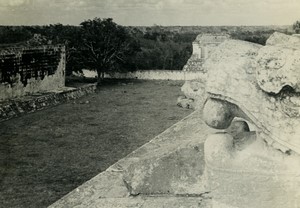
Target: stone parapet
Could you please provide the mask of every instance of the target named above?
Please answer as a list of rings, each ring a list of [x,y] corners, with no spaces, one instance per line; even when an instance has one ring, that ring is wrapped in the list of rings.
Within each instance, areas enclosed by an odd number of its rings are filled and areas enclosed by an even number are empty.
[[[43,109],[52,106],[54,106],[66,101],[76,99],[87,94],[93,93],[96,89],[96,84],[90,84],[77,88],[66,87],[44,93],[36,93],[32,95],[5,101],[0,103],[0,122],[15,117],[28,113]]]
[[[100,174],[88,181],[53,204],[48,208],[73,207],[101,207],[106,208],[110,207],[129,208],[161,208],[165,207],[180,208],[207,208],[211,207],[211,202],[209,193],[203,185],[202,175],[204,171],[203,145],[206,136],[214,132],[214,130],[207,127],[201,119],[201,113],[198,110],[172,126],[149,142],[116,163]]]

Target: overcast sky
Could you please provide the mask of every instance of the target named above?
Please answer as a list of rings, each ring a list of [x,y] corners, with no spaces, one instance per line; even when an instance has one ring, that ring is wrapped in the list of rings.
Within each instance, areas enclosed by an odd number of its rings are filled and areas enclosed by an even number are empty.
[[[84,20],[91,19],[95,17],[105,18],[109,17],[113,18],[116,23],[123,25],[143,25],[150,26],[155,24],[162,25],[290,25],[300,18],[300,0],[0,0],[0,25],[39,25],[59,23],[77,25]]]

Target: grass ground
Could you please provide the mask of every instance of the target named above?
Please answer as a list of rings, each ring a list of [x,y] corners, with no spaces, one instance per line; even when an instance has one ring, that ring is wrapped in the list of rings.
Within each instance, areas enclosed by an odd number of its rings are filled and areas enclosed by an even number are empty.
[[[0,207],[45,207],[51,204],[84,182],[91,178],[148,141],[184,117],[191,113],[191,110],[183,109],[176,106],[176,100],[180,94],[180,86],[184,83],[172,81],[124,81],[102,86],[96,93],[68,103],[0,123]]]

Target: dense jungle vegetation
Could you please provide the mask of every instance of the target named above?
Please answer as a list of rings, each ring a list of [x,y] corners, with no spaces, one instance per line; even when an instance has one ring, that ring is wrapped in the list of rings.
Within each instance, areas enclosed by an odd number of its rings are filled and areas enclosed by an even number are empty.
[[[266,40],[275,30],[286,33],[290,33],[288,25],[276,28],[272,27],[252,27],[222,26],[216,27],[186,26],[170,26],[168,27],[155,25],[151,27],[124,27],[116,24],[110,19],[98,19],[100,18],[83,22],[80,26],[75,26],[58,24],[41,26],[0,26],[0,44],[2,47],[13,46],[21,46],[28,45],[32,46],[48,44],[62,44],[66,45],[67,53],[67,72],[77,71],[83,68],[91,68],[92,64],[87,64],[85,60],[87,50],[83,44],[85,38],[89,38],[92,44],[93,37],[101,42],[96,32],[102,33],[107,27],[111,27],[104,35],[100,35],[104,39],[98,47],[100,53],[101,47],[107,43],[104,41],[105,35],[110,35],[115,37],[114,41],[119,42],[117,37],[121,36],[120,31],[127,34],[123,41],[130,41],[130,51],[128,47],[125,55],[114,62],[117,64],[114,70],[142,70],[153,69],[160,70],[164,69],[175,70],[181,70],[191,55],[192,51],[192,43],[198,34],[203,33],[227,33],[233,38],[261,44],[265,44]],[[106,45],[106,47],[113,47],[118,45],[110,43],[112,45]],[[94,20],[97,20],[99,25],[96,28]],[[87,27],[84,31],[82,27]],[[94,65],[99,63],[95,61]],[[91,30],[95,30],[92,34]],[[89,46],[87,42],[85,46]],[[86,36],[89,32],[89,37]]]

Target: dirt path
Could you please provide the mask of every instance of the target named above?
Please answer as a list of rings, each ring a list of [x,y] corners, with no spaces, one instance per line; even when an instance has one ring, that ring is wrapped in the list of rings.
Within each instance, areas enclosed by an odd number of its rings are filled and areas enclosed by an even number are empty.
[[[46,207],[87,180],[104,170],[121,158],[125,156],[151,139],[179,120],[191,113],[191,110],[182,109],[176,106],[176,98],[181,95],[180,88],[183,82],[165,81],[135,81],[103,86],[96,93],[72,102],[60,105],[52,108],[0,123],[0,207]]]

